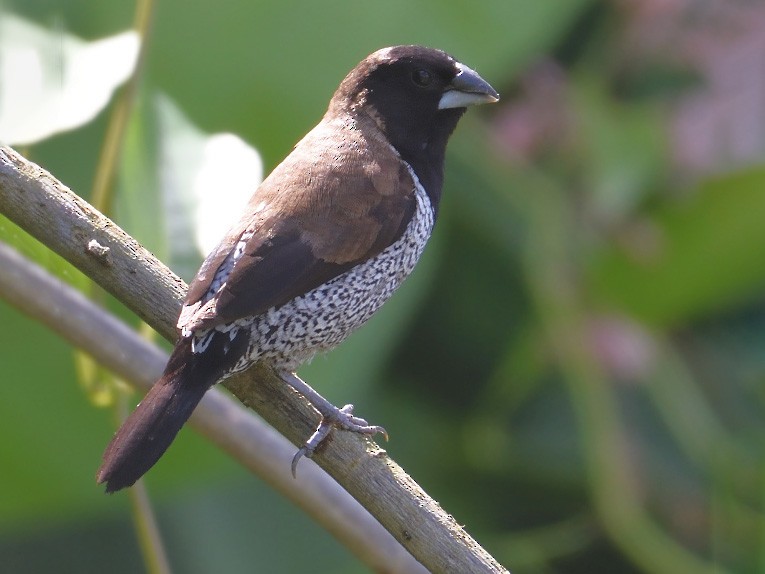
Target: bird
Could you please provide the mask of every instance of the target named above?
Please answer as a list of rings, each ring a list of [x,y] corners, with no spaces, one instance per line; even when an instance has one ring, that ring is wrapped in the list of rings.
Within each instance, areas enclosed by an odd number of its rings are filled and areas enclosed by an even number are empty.
[[[190,285],[176,326],[180,332],[163,374],[114,435],[106,449],[95,479],[110,493],[131,486],[159,460],[209,388],[259,361],[265,362],[319,411],[321,423],[292,460],[293,476],[299,457],[310,456],[334,428],[388,438],[384,429],[354,415],[352,404],[338,409],[294,373],[301,364],[336,347],[378,310],[413,270],[431,234],[441,201],[446,144],[467,107],[499,101],[499,94],[479,74],[441,50],[412,45],[381,48],[365,58],[346,75],[332,97],[322,119],[255,190],[237,222],[204,261]]]

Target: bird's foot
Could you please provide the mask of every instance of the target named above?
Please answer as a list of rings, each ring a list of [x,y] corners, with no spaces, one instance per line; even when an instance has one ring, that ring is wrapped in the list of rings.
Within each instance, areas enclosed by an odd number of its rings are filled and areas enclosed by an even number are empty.
[[[369,435],[380,433],[388,440],[388,433],[383,427],[369,424],[365,419],[352,415],[353,405],[348,404],[341,408],[333,407],[327,412],[322,412],[322,420],[313,434],[299,450],[293,458],[291,467],[294,478],[298,462],[304,456],[310,458],[316,450],[327,437],[333,428]]]
[[[380,433],[388,440],[388,433],[383,427],[371,425],[364,419],[353,415],[353,404],[348,404],[341,408],[333,405],[293,373],[281,373],[282,379],[289,384],[302,395],[315,407],[322,417],[321,421],[314,433],[298,451],[293,458],[291,466],[293,478],[296,474],[297,464],[303,456],[310,458],[334,428],[340,429],[367,435],[372,435]]]

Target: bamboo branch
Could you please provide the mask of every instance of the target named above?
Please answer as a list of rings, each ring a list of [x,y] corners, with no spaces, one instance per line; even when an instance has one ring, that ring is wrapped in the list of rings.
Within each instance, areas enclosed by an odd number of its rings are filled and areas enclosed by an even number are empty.
[[[0,212],[77,267],[169,340],[176,337],[174,325],[186,286],[165,266],[127,234],[41,168],[27,161],[10,148],[0,146]],[[507,572],[479,545],[382,450],[368,438],[353,433],[335,432],[313,459],[366,509],[423,565],[432,572],[486,573]],[[302,444],[318,423],[318,415],[305,400],[289,388],[267,365],[259,364],[225,382],[225,386],[245,405],[253,409],[293,444]],[[272,464],[281,465],[286,481],[290,481],[288,457]],[[239,424],[246,416],[239,415],[224,425]],[[307,470],[301,466],[299,476]]]

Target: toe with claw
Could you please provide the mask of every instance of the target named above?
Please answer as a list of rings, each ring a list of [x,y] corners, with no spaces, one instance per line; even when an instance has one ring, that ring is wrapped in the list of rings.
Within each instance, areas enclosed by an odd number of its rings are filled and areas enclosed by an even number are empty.
[[[341,408],[334,406],[306,383],[293,372],[284,370],[279,373],[280,377],[295,390],[306,398],[321,415],[322,419],[316,430],[306,443],[301,447],[293,458],[291,466],[293,477],[295,476],[298,462],[304,456],[310,458],[334,428],[370,435],[381,433],[387,442],[388,438],[388,432],[381,426],[369,425],[365,419],[353,415],[353,404],[348,404]]]
[[[326,412],[322,412],[322,419],[316,430],[308,440],[303,447],[301,447],[293,458],[291,466],[293,477],[295,477],[298,462],[304,456],[310,458],[321,444],[327,437],[333,428],[338,428],[344,430],[370,435],[381,433],[387,442],[388,438],[388,432],[381,426],[369,425],[365,419],[352,415],[353,405],[349,404],[340,409],[334,407]]]

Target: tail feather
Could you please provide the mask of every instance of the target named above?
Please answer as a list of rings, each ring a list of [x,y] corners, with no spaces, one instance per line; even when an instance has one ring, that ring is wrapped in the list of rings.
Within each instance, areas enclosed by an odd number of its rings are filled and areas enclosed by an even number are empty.
[[[206,392],[217,380],[211,373],[198,368],[199,357],[191,353],[190,342],[181,340],[175,348],[162,378],[158,380],[131,415],[126,420],[110,442],[103,456],[103,462],[96,475],[98,484],[106,483],[106,492],[110,493],[132,485],[155,464],[168,448],[183,425],[188,419]]]

